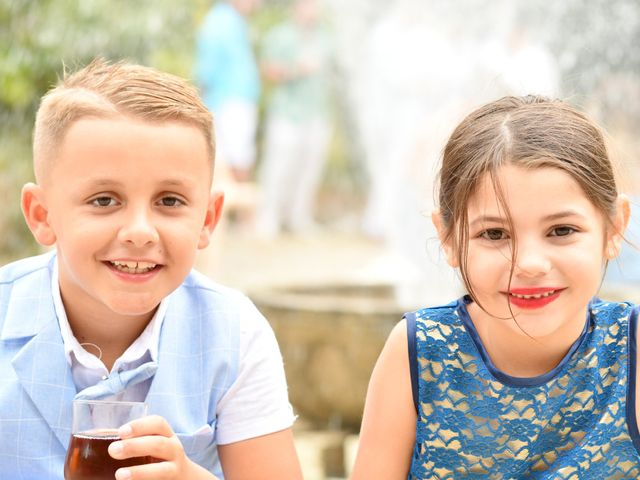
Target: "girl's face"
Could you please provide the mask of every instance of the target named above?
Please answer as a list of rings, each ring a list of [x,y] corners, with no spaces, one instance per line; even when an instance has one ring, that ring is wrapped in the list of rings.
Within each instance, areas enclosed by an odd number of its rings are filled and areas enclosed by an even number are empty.
[[[468,206],[469,238],[467,267],[469,280],[479,303],[491,317],[511,318],[512,312],[518,322],[507,322],[517,331],[538,338],[547,336],[564,327],[584,324],[588,301],[597,293],[601,281],[605,260],[617,255],[622,236],[608,225],[602,213],[592,204],[576,181],[565,171],[550,167],[530,169],[507,164],[498,171],[498,179],[511,215],[511,227],[488,175],[480,182],[478,190],[471,198]],[[618,208],[618,219],[614,221],[622,231],[626,223],[624,208]],[[513,248],[512,239],[516,237],[516,258],[511,279]]]

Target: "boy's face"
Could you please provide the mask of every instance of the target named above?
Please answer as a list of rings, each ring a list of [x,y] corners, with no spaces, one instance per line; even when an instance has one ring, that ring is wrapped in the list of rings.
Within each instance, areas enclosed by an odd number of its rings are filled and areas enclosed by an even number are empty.
[[[35,226],[27,219],[38,240],[45,244],[56,243],[59,263],[59,280],[63,300],[70,316],[87,315],[150,317],[161,300],[179,286],[192,267],[197,249],[206,247],[222,207],[222,194],[210,194],[210,167],[205,138],[197,128],[181,122],[150,123],[123,117],[112,119],[85,118],[77,121],[69,129],[47,177],[41,186],[32,186],[39,200],[25,203],[27,193],[23,193],[23,207],[28,218],[30,209],[41,223]]]

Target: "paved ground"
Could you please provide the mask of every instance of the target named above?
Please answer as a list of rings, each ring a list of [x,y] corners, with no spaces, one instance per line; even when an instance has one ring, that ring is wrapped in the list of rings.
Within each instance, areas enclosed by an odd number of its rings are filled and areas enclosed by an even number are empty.
[[[391,258],[380,244],[355,233],[321,230],[303,237],[290,235],[283,235],[271,240],[259,239],[250,232],[241,232],[228,230],[214,233],[213,244],[200,254],[197,263],[199,269],[222,283],[244,290],[249,290],[265,286],[351,281],[390,281],[394,274]]]

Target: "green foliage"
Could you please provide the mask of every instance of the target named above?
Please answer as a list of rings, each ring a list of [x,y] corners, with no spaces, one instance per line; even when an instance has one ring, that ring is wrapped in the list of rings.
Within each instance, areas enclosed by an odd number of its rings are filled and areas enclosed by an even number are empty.
[[[32,180],[31,161],[31,140],[34,117],[41,96],[54,85],[66,69],[73,70],[98,56],[113,60],[126,59],[155,67],[187,78],[191,78],[196,31],[202,18],[214,2],[210,0],[135,0],[0,0],[0,196],[4,207],[0,212],[0,266],[10,260],[37,252],[38,248],[24,223],[20,210],[20,189],[25,182]],[[288,4],[287,0],[265,0],[262,8],[251,21],[257,43],[262,32],[283,17]]]
[[[110,59],[127,59],[149,65],[186,77],[190,77],[195,31],[199,18],[210,4],[208,0],[187,0],[180,2],[169,0],[138,0],[134,2],[126,0],[0,0],[0,194],[4,207],[0,214],[0,265],[11,259],[34,253],[38,250],[22,219],[19,203],[21,185],[32,179],[30,146],[34,116],[41,96],[55,84],[65,69],[74,69],[98,56]]]

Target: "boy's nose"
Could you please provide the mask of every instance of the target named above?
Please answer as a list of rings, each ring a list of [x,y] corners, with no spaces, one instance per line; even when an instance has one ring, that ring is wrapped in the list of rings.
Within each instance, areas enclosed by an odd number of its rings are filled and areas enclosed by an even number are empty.
[[[126,220],[119,230],[118,237],[121,242],[132,244],[137,247],[141,247],[146,245],[155,243],[159,241],[159,236],[158,232],[150,218],[150,213],[141,209],[142,210],[131,211]]]

